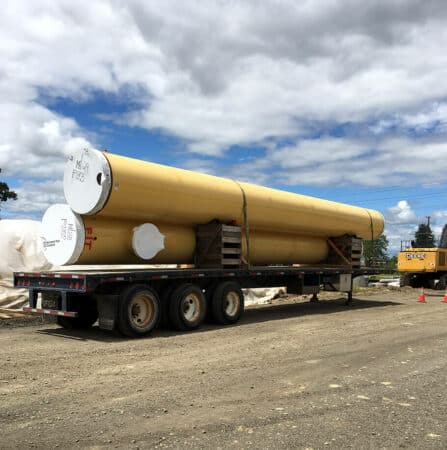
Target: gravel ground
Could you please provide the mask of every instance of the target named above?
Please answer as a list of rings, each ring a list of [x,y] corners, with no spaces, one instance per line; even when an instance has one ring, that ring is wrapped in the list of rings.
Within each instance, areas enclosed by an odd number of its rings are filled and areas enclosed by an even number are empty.
[[[370,290],[357,293],[354,305],[348,308],[339,296],[327,295],[317,304],[305,302],[302,297],[283,299],[267,306],[249,308],[238,325],[230,327],[205,326],[199,332],[177,333],[161,330],[144,339],[126,340],[95,328],[86,332],[66,331],[49,322],[30,322],[28,326],[14,327],[14,322],[0,328],[0,448],[219,448],[270,449],[285,448],[308,449],[345,448],[447,448],[447,305],[439,292],[426,291],[427,304],[417,303],[418,290]]]

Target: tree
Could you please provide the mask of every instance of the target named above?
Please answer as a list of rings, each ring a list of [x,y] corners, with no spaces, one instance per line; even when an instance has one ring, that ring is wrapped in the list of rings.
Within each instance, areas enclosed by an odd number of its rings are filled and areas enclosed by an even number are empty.
[[[7,183],[3,182],[0,181],[0,202],[5,202],[10,199],[15,200],[17,199],[17,194],[13,191],[11,191]],[[0,168],[0,172],[1,174],[1,170]]]
[[[438,247],[443,248],[447,248],[447,224],[445,225],[444,226],[441,235]]]
[[[384,263],[387,259],[387,255],[388,241],[385,235],[381,235],[374,240],[363,240],[363,256],[365,261],[365,265],[368,266],[374,265],[377,263]]]
[[[413,247],[418,248],[430,248],[435,247],[435,238],[433,233],[429,224],[420,224],[417,231],[415,233],[415,238]]]
[[[384,269],[390,270],[394,271],[397,270],[398,257],[395,255],[396,256],[392,256],[384,265]]]

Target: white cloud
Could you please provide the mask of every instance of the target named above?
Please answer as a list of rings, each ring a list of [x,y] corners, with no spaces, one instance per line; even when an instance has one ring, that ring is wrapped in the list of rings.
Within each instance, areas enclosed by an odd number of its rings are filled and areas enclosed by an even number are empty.
[[[388,254],[391,256],[395,255],[402,249],[409,245],[414,238],[417,229],[417,225],[409,224],[396,224],[386,223],[384,233],[386,236],[389,243],[388,248]]]
[[[65,156],[74,149],[91,145],[87,139],[81,136],[81,131],[75,122],[71,119],[59,116],[45,108],[32,102],[25,104],[15,104],[10,102],[0,104],[0,126],[2,133],[2,141],[0,155],[0,167],[4,169],[6,175],[10,176],[15,175],[37,177],[60,178],[65,161]]]
[[[18,217],[28,218],[31,217],[36,218],[40,220],[43,211],[44,211],[51,205],[57,203],[65,203],[62,186],[62,180],[53,181],[33,182],[24,182],[19,188],[14,190],[18,196],[17,201],[9,201],[6,208],[9,214]]]
[[[387,209],[385,213],[385,217],[388,223],[393,224],[414,224],[418,221],[415,213],[412,209],[409,203],[405,200],[401,200],[394,206]]]
[[[401,132],[406,132],[425,133],[429,131],[432,133],[445,133],[447,130],[447,103],[443,102],[435,102],[418,110],[404,114],[396,114],[379,120],[368,128],[373,132],[379,135],[392,130],[398,130]]]
[[[244,2],[240,1],[155,2],[80,1],[18,0],[3,4],[0,17],[0,164],[5,174],[54,180],[60,178],[65,153],[71,148],[85,146],[99,139],[89,134],[73,120],[51,112],[51,99],[60,98],[81,102],[100,92],[126,98],[135,108],[126,114],[102,115],[105,121],[115,120],[127,125],[161,130],[184,140],[195,168],[213,172],[213,163],[200,161],[200,155],[221,156],[232,145],[253,145],[266,149],[265,157],[238,165],[231,174],[263,184],[278,176],[286,184],[350,185],[381,186],[385,184],[415,184],[429,171],[432,180],[442,182],[447,169],[447,52],[446,1],[386,0],[371,2],[321,0]],[[327,131],[349,124],[350,134],[338,139],[327,136]],[[432,128],[436,130],[430,139],[423,134]],[[418,139],[407,135],[411,130],[420,133]],[[50,102],[46,106],[42,101],[42,95]]]
[[[447,221],[447,210],[437,210],[433,212],[431,217],[434,224],[440,224],[443,226]]]
[[[385,214],[386,224],[384,233],[389,241],[389,254],[392,255],[400,251],[401,246],[401,242],[409,244],[415,237],[415,233],[420,223],[426,223],[427,217],[417,217],[406,199],[398,202],[395,206],[387,208]],[[431,222],[430,226],[435,238],[435,243],[438,243],[444,226],[447,224],[447,210],[435,210],[430,213]]]
[[[239,178],[239,174],[244,174],[244,179],[253,174],[251,181],[261,178],[265,183],[273,184],[279,179],[283,185],[348,186],[354,185],[370,187],[423,185],[432,186],[445,183],[445,174],[447,170],[447,141],[422,138],[416,139],[388,137],[375,141],[371,139],[322,137],[317,139],[303,139],[292,145],[284,147],[270,146],[263,156],[237,164],[228,170],[235,178]]]

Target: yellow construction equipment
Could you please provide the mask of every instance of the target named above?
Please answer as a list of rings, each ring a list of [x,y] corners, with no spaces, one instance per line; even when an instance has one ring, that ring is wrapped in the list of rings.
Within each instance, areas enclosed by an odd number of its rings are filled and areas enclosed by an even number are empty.
[[[447,248],[438,248],[408,248],[398,253],[398,270],[401,274],[401,286],[421,287],[445,289],[447,280]]]

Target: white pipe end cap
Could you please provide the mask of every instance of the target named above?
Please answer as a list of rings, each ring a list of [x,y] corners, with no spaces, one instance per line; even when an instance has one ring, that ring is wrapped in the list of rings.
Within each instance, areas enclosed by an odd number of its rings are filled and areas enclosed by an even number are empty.
[[[94,214],[100,211],[104,206],[108,198],[111,188],[112,183],[110,166],[107,159],[102,152],[94,149],[83,149],[75,152],[69,156],[65,167],[63,184],[65,197],[68,204],[76,213],[83,214]]]
[[[49,262],[57,266],[73,264],[78,260],[84,248],[85,238],[85,231],[82,219],[79,215],[72,211],[68,205],[64,204],[56,204],[49,207],[43,215],[41,227],[43,252]]]

